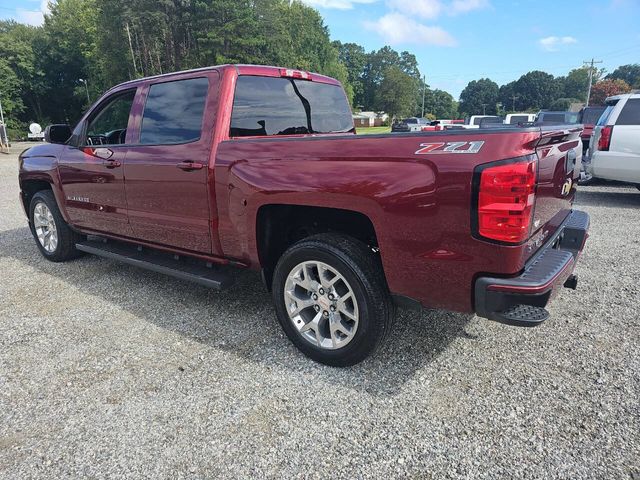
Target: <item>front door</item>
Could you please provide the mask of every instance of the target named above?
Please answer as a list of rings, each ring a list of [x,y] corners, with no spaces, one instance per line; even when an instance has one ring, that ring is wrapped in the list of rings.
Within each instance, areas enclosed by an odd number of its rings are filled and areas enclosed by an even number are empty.
[[[80,146],[66,145],[59,161],[59,172],[66,208],[72,225],[94,230],[126,236],[131,236],[131,230],[128,222],[124,183],[123,168],[126,155],[126,146],[133,121],[130,114],[136,91],[132,89],[118,92],[104,100],[89,116],[79,140]]]
[[[211,240],[208,179],[209,160],[215,113],[214,102],[217,97],[218,75],[215,71],[196,74],[179,80],[161,79],[149,84],[141,122],[139,138],[128,150],[125,166],[125,186],[130,223],[136,238],[151,242],[196,252],[211,253]]]

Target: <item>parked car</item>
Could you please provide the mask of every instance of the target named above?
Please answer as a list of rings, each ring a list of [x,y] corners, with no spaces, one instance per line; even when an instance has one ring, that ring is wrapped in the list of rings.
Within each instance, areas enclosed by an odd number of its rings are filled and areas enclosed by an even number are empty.
[[[583,130],[581,137],[585,153],[589,148],[590,140],[596,123],[606,108],[605,106],[590,106],[588,107],[584,107],[580,110],[578,122],[583,125]]]
[[[559,111],[540,111],[536,116],[535,123],[540,124],[552,125],[569,124],[580,124],[580,117],[579,112]]]
[[[537,114],[527,113],[513,113],[505,115],[504,123],[510,125],[515,125],[534,122]]]
[[[608,97],[605,102],[606,107],[597,123],[590,141],[590,154],[586,166],[587,175],[597,178],[627,182],[640,186],[640,93],[633,93]]]
[[[67,125],[48,126],[44,134],[49,143],[30,148],[19,156],[20,197],[36,244],[44,258],[56,262],[70,260],[83,251],[219,289],[228,288],[233,278],[223,266],[259,270],[267,289],[271,291],[278,320],[292,343],[314,360],[336,366],[354,365],[371,353],[391,330],[396,305],[439,308],[471,313],[511,325],[536,326],[550,316],[544,307],[561,286],[576,287],[572,272],[587,237],[589,215],[572,209],[577,173],[574,145],[581,130],[572,126],[449,131],[355,136],[348,100],[339,82],[326,76],[282,68],[244,65],[224,65],[139,79],[120,84],[104,94],[72,130]],[[544,138],[544,154],[536,146]]]
[[[465,124],[464,127],[468,129],[472,129],[479,128],[480,126],[480,122],[484,119],[499,119],[500,117],[492,115],[474,115],[470,117],[469,118]]]
[[[422,131],[423,128],[429,125],[430,122],[426,119],[422,118],[412,117],[410,118],[406,118],[392,124],[391,132],[417,132]]]

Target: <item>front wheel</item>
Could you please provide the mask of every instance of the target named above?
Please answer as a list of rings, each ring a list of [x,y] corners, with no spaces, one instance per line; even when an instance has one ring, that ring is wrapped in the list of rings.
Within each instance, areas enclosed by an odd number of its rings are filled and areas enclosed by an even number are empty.
[[[304,239],[290,247],[281,257],[274,271],[273,294],[278,320],[290,340],[305,354],[314,360],[328,365],[342,367],[353,365],[363,360],[378,347],[390,329],[395,313],[379,259],[366,245],[348,236],[336,234],[321,234]]]
[[[29,212],[30,228],[37,245],[44,257],[51,261],[62,262],[79,256],[80,252],[75,249],[76,242],[82,239],[82,236],[72,230],[65,222],[56,203],[55,197],[50,190],[36,192],[31,201]]]

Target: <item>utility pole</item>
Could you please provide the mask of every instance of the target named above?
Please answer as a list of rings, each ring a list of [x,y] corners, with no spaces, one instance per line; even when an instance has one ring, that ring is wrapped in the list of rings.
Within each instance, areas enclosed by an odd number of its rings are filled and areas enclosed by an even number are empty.
[[[593,74],[594,70],[594,64],[601,63],[604,61],[600,60],[595,61],[593,57],[590,61],[584,61],[583,64],[589,68],[588,85],[586,102],[586,106],[589,106],[590,96],[591,91]]]
[[[483,108],[483,115],[487,114],[486,113],[486,106],[489,104],[483,103],[481,104]]]
[[[426,75],[423,75],[423,83],[422,102],[422,113],[421,118],[424,118],[425,112],[425,102],[426,82]]]
[[[520,95],[514,94],[511,96],[512,100],[512,112],[515,112],[515,100],[520,97],[518,96]]]

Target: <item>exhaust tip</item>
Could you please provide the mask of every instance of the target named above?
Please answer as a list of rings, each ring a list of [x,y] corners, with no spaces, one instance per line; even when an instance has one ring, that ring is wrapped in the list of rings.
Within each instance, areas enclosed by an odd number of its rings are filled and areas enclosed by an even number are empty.
[[[577,276],[572,274],[567,279],[564,284],[564,287],[569,289],[576,290],[578,282],[578,280]]]

